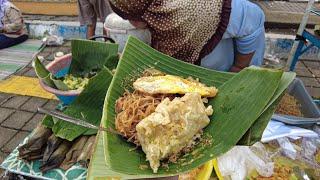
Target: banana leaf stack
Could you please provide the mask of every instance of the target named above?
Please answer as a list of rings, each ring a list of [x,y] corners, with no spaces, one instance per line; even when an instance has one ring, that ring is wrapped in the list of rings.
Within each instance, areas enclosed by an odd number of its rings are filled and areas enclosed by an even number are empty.
[[[192,77],[209,86],[216,86],[219,90],[219,94],[208,102],[214,109],[214,114],[211,118],[209,126],[204,129],[204,136],[211,141],[204,146],[200,145],[195,147],[191,153],[184,156],[184,160],[169,164],[169,168],[160,168],[157,174],[153,174],[151,168],[139,168],[148,164],[146,161],[145,155],[141,149],[135,149],[135,145],[131,144],[115,133],[107,132],[99,132],[98,144],[95,149],[95,153],[93,159],[89,168],[88,179],[114,177],[127,179],[171,176],[191,170],[215,158],[229,150],[237,144],[248,145],[260,140],[262,134],[274,111],[280,97],[291,82],[295,78],[295,73],[287,73],[280,70],[273,70],[254,67],[248,68],[237,74],[214,71],[182,62],[156,51],[134,37],[130,37],[120,60],[106,96],[101,123],[102,126],[108,129],[115,129],[115,102],[127,90],[132,90],[132,83],[141,76],[145,69],[154,68],[168,74],[180,76],[185,78]],[[103,151],[104,160],[101,156]]]
[[[54,135],[50,129],[45,127],[40,123],[24,145],[18,147],[19,157],[20,158],[28,162],[36,160],[41,160],[41,165],[39,168],[42,172],[46,172],[52,169],[59,167],[64,170],[67,170],[77,163],[80,163],[82,166],[87,167],[92,153],[92,147],[95,142],[95,135],[91,136],[80,136],[73,142],[59,138]]]

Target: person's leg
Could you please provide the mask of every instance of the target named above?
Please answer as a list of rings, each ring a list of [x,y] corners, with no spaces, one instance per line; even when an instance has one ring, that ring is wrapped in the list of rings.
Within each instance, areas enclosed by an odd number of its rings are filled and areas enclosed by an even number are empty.
[[[94,0],[96,1],[94,7],[97,17],[99,17],[100,21],[100,22],[104,23],[106,19],[106,17],[110,14],[111,14],[112,11],[108,1],[104,0]],[[107,32],[106,31],[104,27],[103,29],[103,35],[108,36]]]
[[[0,49],[2,49],[10,47],[21,43],[27,40],[28,39],[28,35],[23,35],[19,37],[15,38],[11,38],[6,36],[2,34],[2,36],[0,33]]]
[[[92,37],[95,35],[96,24],[91,24],[93,25],[88,25],[87,28],[87,39],[91,38]]]
[[[78,0],[79,14],[79,20],[81,25],[86,25],[87,27],[86,38],[89,38],[95,35],[95,30],[97,19],[96,19],[97,17],[95,13],[94,8],[91,1],[89,0]]]

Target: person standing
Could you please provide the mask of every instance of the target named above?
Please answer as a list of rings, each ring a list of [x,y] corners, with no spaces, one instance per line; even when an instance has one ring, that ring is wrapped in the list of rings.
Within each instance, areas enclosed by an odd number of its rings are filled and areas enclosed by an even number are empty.
[[[79,16],[79,20],[81,25],[86,25],[87,27],[87,31],[86,35],[87,39],[95,35],[96,26],[98,18],[99,18],[100,22],[104,22],[106,18],[112,11],[107,0],[78,0]],[[103,32],[105,36],[106,34],[105,30],[104,29]]]
[[[265,18],[263,11],[258,6],[247,0],[214,0],[210,1],[198,0],[138,0],[134,1],[122,0],[109,0],[112,10],[123,18],[129,20],[131,24],[139,28],[147,28],[151,31],[152,41],[151,46],[161,52],[178,59],[186,62],[221,71],[239,72],[244,68],[250,65],[260,66],[262,64],[265,47],[265,30],[264,26]]]
[[[10,47],[16,45],[25,41],[28,39],[28,35],[26,27],[23,19],[22,14],[19,9],[10,2],[7,0],[0,0],[0,49],[2,49]]]

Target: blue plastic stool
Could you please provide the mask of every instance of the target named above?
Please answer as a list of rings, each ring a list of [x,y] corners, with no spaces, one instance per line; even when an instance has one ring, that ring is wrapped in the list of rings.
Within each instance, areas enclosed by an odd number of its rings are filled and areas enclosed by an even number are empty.
[[[294,71],[296,65],[298,61],[300,56],[311,48],[315,46],[316,47],[320,49],[320,37],[317,36],[312,34],[306,30],[304,30],[301,37],[297,35],[296,41],[297,39],[299,42],[298,46],[293,56],[292,62],[290,66],[290,71]],[[307,44],[308,42],[306,41],[309,41],[309,45]]]

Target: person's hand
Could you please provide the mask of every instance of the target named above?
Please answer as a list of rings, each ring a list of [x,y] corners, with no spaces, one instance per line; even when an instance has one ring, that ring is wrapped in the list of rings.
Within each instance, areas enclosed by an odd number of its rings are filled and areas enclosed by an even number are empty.
[[[254,51],[253,53],[247,54],[236,53],[235,58],[235,60],[233,66],[228,70],[231,72],[239,72],[243,69],[249,66],[252,58],[254,54]]]
[[[243,69],[234,65],[228,70],[231,72],[236,72],[236,73],[241,71]]]

